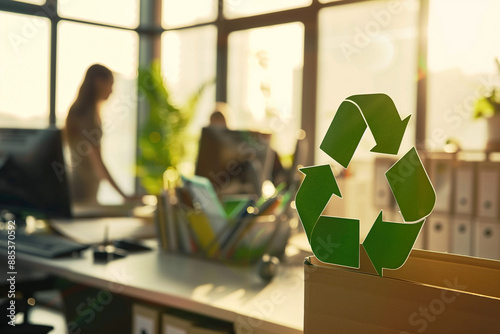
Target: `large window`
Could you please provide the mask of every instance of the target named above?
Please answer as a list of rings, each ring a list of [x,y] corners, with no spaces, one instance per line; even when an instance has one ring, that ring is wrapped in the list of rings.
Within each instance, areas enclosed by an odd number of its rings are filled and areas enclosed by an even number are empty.
[[[118,125],[107,137],[123,138],[129,143],[134,143],[136,122],[136,72],[138,64],[147,65],[155,58],[161,58],[163,74],[174,93],[174,99],[181,103],[203,82],[214,79],[216,83],[206,91],[193,124],[193,129],[205,125],[216,101],[229,102],[229,125],[234,128],[269,130],[275,133],[272,145],[283,157],[293,153],[295,135],[301,127],[307,130],[310,141],[310,151],[314,150],[320,161],[326,159],[316,146],[341,100],[350,94],[365,91],[385,91],[393,97],[402,114],[415,112],[416,70],[416,52],[418,0],[398,1],[318,1],[306,0],[278,1],[198,0],[161,0],[161,11],[150,9],[140,15],[139,10],[147,4],[143,0],[75,1],[57,1],[58,16],[51,15],[45,8],[45,1],[26,1],[41,5],[39,13],[47,12],[48,19],[37,19],[37,41],[27,46],[38,49],[20,58],[3,51],[2,56],[17,62],[25,62],[35,69],[29,71],[31,77],[37,76],[36,84],[4,65],[3,71],[10,80],[3,80],[1,85],[11,82],[26,89],[36,90],[32,98],[12,107],[17,97],[1,89],[0,111],[41,120],[36,124],[47,125],[47,112],[51,112],[51,122],[62,125],[87,67],[93,63],[101,63],[114,70],[116,78],[115,92],[103,111],[103,117]],[[128,170],[135,148],[130,148],[125,161],[117,158],[121,153],[114,144],[107,144],[111,149],[108,159],[115,170]],[[404,147],[413,143],[415,121],[411,122]],[[50,22],[57,31],[57,45],[51,39]],[[19,15],[2,13],[11,20]],[[26,4],[26,12],[33,12],[32,5]],[[0,0],[0,7],[9,8],[5,1]],[[21,1],[14,11],[22,11]],[[127,181],[126,188],[132,187],[132,181]],[[3,43],[10,43],[3,33]],[[20,30],[23,23],[17,19]],[[114,114],[121,109],[119,118]],[[2,29],[7,26],[2,19]]]
[[[0,38],[0,115],[2,127],[45,127],[52,125],[63,127],[70,106],[74,100],[87,68],[94,63],[104,64],[114,72],[115,83],[111,97],[103,107],[101,115],[103,122],[103,158],[112,175],[123,190],[129,194],[135,192],[135,176],[137,113],[137,86],[136,81],[139,51],[139,36],[135,31],[127,28],[136,28],[139,23],[139,0],[75,1],[59,1],[46,4],[45,0],[12,2],[0,0],[0,7]],[[121,200],[108,183],[103,183],[98,195],[101,202],[117,202]],[[26,12],[25,16],[13,12]],[[56,7],[58,16],[53,13]]]
[[[404,154],[414,143],[415,129],[417,54],[418,15],[419,5],[417,0],[404,1],[395,11],[392,1],[374,1],[322,9],[319,18],[319,50],[318,95],[316,137],[317,143],[320,143],[334,115],[341,102],[349,96],[355,94],[383,92],[392,97],[402,117],[413,114],[404,137],[400,153]],[[370,159],[374,156],[369,150],[376,144],[370,134],[365,134],[356,154],[356,159]],[[331,159],[317,148],[316,156],[317,162],[327,162]]]
[[[185,26],[204,22],[213,21],[217,18],[217,12],[218,4],[217,0],[184,0],[180,1],[176,0],[162,0],[162,25],[167,28],[181,26]]]
[[[234,32],[229,36],[228,89],[228,102],[231,112],[228,124],[237,129],[266,130],[273,133],[272,146],[281,156],[293,154],[295,142],[289,138],[296,138],[296,133],[300,128],[303,55],[303,42],[304,28],[302,23],[289,23],[286,24]]]
[[[59,31],[57,69],[57,101],[56,108],[57,124],[63,127],[70,106],[76,98],[76,94],[88,67],[95,63],[103,64],[114,72],[114,80],[113,93],[103,106],[101,113],[103,124],[103,158],[107,166],[121,188],[128,193],[133,193],[135,185],[134,178],[136,132],[137,122],[137,94],[136,75],[138,64],[138,34],[132,31],[108,28],[84,24],[62,21],[58,27]],[[104,188],[99,195],[101,200],[118,200],[118,195],[111,191],[107,191],[110,186],[106,183],[102,183]]]
[[[48,19],[30,16],[0,12],[0,111],[1,127],[47,127],[49,119],[49,47],[50,23]]]
[[[492,88],[500,86],[500,73],[495,61],[495,57],[500,57],[500,44],[495,42],[500,28],[500,21],[498,17],[500,10],[500,2],[493,0],[468,0],[462,1],[440,0],[431,0],[429,9],[428,60],[428,87],[426,148],[433,150],[441,150],[447,140],[451,139],[456,142],[464,149],[483,149],[486,141],[486,123],[485,119],[473,120],[472,113],[476,100]],[[452,6],[454,11],[449,11]]]
[[[138,63],[138,35],[134,32],[90,25],[63,21],[58,26],[59,31],[57,69],[57,119],[59,125],[63,125],[69,108],[74,99],[88,67],[95,63],[99,63],[111,69],[115,74],[115,84],[113,93],[106,105],[107,109],[115,104],[124,102],[136,94],[135,80]],[[133,101],[128,104],[134,105]]]
[[[201,127],[208,125],[209,116],[215,109],[216,51],[217,29],[211,25],[183,30],[165,32],[162,36],[162,71],[168,86],[171,90],[174,102],[179,105],[184,105],[190,97],[204,85],[206,85],[188,130],[193,138],[199,137]],[[197,145],[186,147],[187,152],[186,163],[183,167],[183,172],[194,172],[194,164],[197,153]],[[196,143],[196,139],[189,142]]]
[[[102,23],[110,25],[125,26],[123,27],[133,28],[137,27],[139,23],[139,0],[87,0],[83,1],[58,1],[58,10],[60,15],[64,17],[81,20]]]
[[[253,1],[231,0],[123,0],[55,1],[58,15],[54,16],[45,0],[0,1],[0,112],[4,126],[46,126],[50,123],[62,126],[86,69],[92,63],[101,63],[114,70],[116,79],[115,91],[103,112],[103,118],[115,125],[109,129],[106,158],[127,189],[133,189],[133,178],[119,174],[133,166],[137,120],[145,117],[136,110],[136,73],[138,64],[147,65],[155,58],[161,59],[163,73],[174,94],[174,99],[181,103],[204,81],[215,79],[215,83],[205,93],[192,129],[204,126],[217,100],[229,103],[229,125],[234,128],[267,129],[274,131],[273,147],[283,156],[293,152],[295,133],[300,128],[305,128],[318,163],[329,159],[317,148],[340,102],[351,94],[367,92],[385,92],[392,96],[402,116],[413,114],[400,152],[415,144],[416,132],[421,138],[426,129],[425,148],[441,151],[447,139],[454,139],[465,149],[482,149],[486,140],[484,120],[473,121],[471,115],[474,102],[480,92],[498,83],[494,58],[500,56],[500,48],[494,40],[500,25],[496,19],[500,6],[496,0],[392,0],[369,1],[331,0]],[[428,60],[418,58],[418,40],[425,43],[418,26],[419,17],[428,6]],[[373,146],[373,138],[367,133],[355,158],[370,159],[369,149]],[[417,84],[426,78],[428,95],[421,94],[419,113],[426,121],[417,123]],[[160,6],[139,13],[147,4],[156,5]]]

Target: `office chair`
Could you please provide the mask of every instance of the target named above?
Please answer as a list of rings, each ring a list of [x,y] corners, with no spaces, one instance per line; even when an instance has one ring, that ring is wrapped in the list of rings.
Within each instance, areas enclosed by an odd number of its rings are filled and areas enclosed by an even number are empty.
[[[23,282],[16,282],[16,316],[20,313],[24,313],[23,323],[13,326],[9,325],[7,321],[0,322],[0,332],[4,334],[46,334],[53,330],[53,326],[39,325],[29,323],[29,315],[31,307],[28,303],[28,299],[32,297],[36,291],[49,290],[54,289],[53,278],[49,277],[40,279],[27,281]],[[9,312],[8,308],[10,304],[10,299],[5,299],[0,305],[0,317],[3,319],[8,319]],[[9,285],[3,284],[0,288],[2,295],[7,296],[9,289]],[[21,298],[17,298],[17,295],[21,295]]]

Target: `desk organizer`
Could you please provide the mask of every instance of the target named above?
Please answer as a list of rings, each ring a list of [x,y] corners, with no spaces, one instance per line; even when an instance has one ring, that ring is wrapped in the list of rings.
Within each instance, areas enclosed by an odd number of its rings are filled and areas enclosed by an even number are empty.
[[[159,243],[165,251],[180,253],[204,258],[233,263],[249,264],[257,262],[264,254],[268,254],[279,257],[283,255],[291,230],[290,225],[289,200],[281,197],[273,200],[273,205],[268,206],[259,212],[258,206],[251,205],[243,207],[239,214],[232,218],[222,215],[211,207],[202,210],[203,204],[201,205],[195,201],[186,201],[185,188],[176,188],[164,192],[158,198],[158,204],[155,218]]]

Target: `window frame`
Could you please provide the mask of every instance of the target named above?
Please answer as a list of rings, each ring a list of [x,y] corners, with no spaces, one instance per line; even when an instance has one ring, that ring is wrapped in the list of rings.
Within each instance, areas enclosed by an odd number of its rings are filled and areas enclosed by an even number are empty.
[[[301,127],[305,130],[308,135],[308,148],[310,153],[307,160],[308,165],[314,163],[317,92],[318,60],[318,15],[323,8],[339,6],[369,1],[371,0],[340,0],[326,3],[322,3],[318,0],[313,0],[308,6],[268,13],[230,19],[224,16],[224,0],[216,0],[218,4],[217,16],[213,21],[177,27],[167,28],[162,27],[161,0],[140,0],[139,7],[139,26],[135,28],[130,28],[62,17],[57,14],[57,0],[47,0],[44,5],[36,5],[27,3],[5,0],[0,0],[0,11],[45,17],[49,19],[51,32],[50,41],[49,100],[50,106],[49,125],[54,126],[56,122],[56,72],[58,31],[57,27],[60,21],[66,21],[124,30],[135,31],[139,36],[139,66],[146,66],[154,59],[159,59],[161,50],[161,36],[164,32],[187,29],[209,25],[214,25],[217,30],[216,65],[216,101],[227,102],[228,46],[228,38],[229,34],[236,31],[294,22],[301,22],[304,26],[304,58],[302,81]],[[418,149],[425,149],[426,118],[426,94],[427,84],[425,76],[417,81],[416,134],[415,142]],[[420,0],[420,5],[418,33],[418,58],[420,63],[425,65],[427,57],[427,28],[429,0]],[[138,100],[138,116],[137,125],[139,129],[147,115],[147,107],[144,101]],[[138,181],[135,188],[138,189]]]
[[[308,151],[307,164],[313,164],[315,160],[314,154],[316,145],[315,141],[316,127],[317,90],[318,70],[318,20],[319,12],[325,8],[365,2],[371,0],[340,0],[326,3],[322,3],[318,0],[313,0],[309,6],[250,16],[230,19],[224,17],[224,0],[218,0],[218,13],[215,21],[164,29],[160,27],[164,31],[180,30],[209,25],[215,25],[217,29],[217,40],[216,101],[227,102],[228,45],[228,36],[232,32],[286,23],[301,22],[304,26],[304,60],[302,82],[301,128],[308,134]],[[425,76],[418,80],[416,87],[417,91],[416,122],[415,142],[418,149],[425,149],[426,117],[426,95],[427,83]],[[429,0],[420,0],[420,7],[418,21],[418,60],[425,65],[427,57],[427,28]]]

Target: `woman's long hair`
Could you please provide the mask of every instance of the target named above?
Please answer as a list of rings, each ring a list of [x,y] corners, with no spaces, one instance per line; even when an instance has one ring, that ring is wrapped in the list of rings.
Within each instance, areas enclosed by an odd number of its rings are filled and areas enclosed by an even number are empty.
[[[80,88],[76,99],[70,109],[69,114],[78,114],[78,116],[91,116],[86,114],[96,112],[96,108],[98,96],[98,89],[96,84],[97,80],[102,79],[110,79],[113,75],[111,70],[102,65],[98,64],[94,64],[88,68],[82,84]]]

